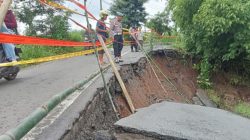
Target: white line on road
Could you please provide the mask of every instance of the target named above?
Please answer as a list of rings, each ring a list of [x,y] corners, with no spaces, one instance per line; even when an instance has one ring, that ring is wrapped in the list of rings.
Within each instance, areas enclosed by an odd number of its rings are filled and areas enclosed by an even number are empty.
[[[35,137],[41,134],[42,134],[43,130],[44,130],[47,128],[56,121],[63,112],[72,105],[79,96],[84,93],[84,91],[98,79],[101,75],[102,74],[99,74],[82,87],[80,88],[81,90],[82,91],[78,90],[76,91],[69,96],[63,101],[55,108],[40,122],[28,133],[21,139],[24,140],[35,140]],[[126,51],[126,52],[121,55],[123,56],[129,53],[131,51]]]

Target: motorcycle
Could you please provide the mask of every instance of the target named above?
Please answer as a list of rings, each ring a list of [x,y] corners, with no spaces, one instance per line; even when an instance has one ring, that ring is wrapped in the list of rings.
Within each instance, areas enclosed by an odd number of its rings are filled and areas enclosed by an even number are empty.
[[[9,81],[13,80],[15,79],[17,75],[20,70],[20,67],[18,66],[8,66],[4,67],[0,67],[0,79],[4,78],[5,79]],[[0,45],[0,63],[6,63],[8,62],[5,56],[4,50],[1,44]],[[15,52],[18,57],[20,58],[19,53],[22,53],[21,49],[17,48],[15,48]]]

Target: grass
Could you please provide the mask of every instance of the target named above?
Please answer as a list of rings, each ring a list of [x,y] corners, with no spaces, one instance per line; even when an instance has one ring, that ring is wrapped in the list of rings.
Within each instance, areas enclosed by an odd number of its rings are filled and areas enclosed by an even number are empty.
[[[158,41],[162,42],[162,43],[167,45],[171,43],[176,43],[176,38],[163,38]]]
[[[209,97],[216,105],[220,106],[221,104],[221,98],[217,95],[215,91],[211,89],[207,90],[207,92]]]
[[[250,118],[250,104],[242,102],[240,103],[235,106],[234,107],[234,112],[235,112],[243,116]]]
[[[222,109],[228,110],[238,114],[242,116],[250,118],[250,104],[242,101],[238,102],[240,103],[235,104],[231,104],[231,105],[225,102],[214,90],[210,89],[211,90],[206,90],[208,94],[208,97],[217,105]]]
[[[16,46],[22,49],[21,57],[23,60],[27,60],[35,58],[45,57],[50,56],[62,54],[66,53],[79,51],[83,50],[83,47],[72,48],[64,47],[50,47],[38,46],[34,46],[18,45],[20,46]]]

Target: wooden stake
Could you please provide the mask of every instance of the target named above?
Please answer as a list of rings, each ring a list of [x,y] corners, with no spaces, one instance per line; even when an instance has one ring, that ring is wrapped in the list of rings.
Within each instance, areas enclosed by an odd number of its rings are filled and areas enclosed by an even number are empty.
[[[12,2],[12,0],[3,0],[3,2],[0,7],[0,27],[3,25],[4,19],[7,12]]]
[[[103,48],[110,63],[114,72],[119,83],[123,91],[123,94],[127,102],[132,113],[135,113],[135,108],[132,102],[130,95],[129,95],[124,83],[115,65],[115,63],[114,63],[110,54],[105,43],[104,44],[103,38],[99,35],[97,35],[97,36],[99,40],[102,45]]]

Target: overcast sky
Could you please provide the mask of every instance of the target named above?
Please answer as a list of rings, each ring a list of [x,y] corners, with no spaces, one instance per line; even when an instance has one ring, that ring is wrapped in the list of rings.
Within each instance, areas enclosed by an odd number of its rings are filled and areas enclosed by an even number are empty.
[[[164,9],[166,4],[165,0],[149,0],[144,6],[146,9],[146,11],[149,15],[149,17],[154,15],[158,13],[158,12],[162,12]],[[96,17],[99,18],[100,5],[99,0],[88,0],[87,5],[88,10]],[[81,16],[75,15],[74,15],[71,17],[80,23],[83,23],[81,24],[86,25],[85,18]],[[103,9],[109,10],[111,4],[113,0],[103,0]],[[66,6],[71,8],[72,9],[79,11],[79,12],[83,13],[83,11],[75,6],[74,4],[68,3],[67,2]],[[81,28],[74,24],[75,23],[70,22],[71,28],[72,29],[81,29]],[[91,20],[91,24],[92,24],[94,28],[96,21]],[[83,3],[83,0],[81,0],[79,1]]]
[[[147,17],[151,17],[159,12],[162,12],[164,9],[166,4],[165,0],[150,0],[143,6],[146,8],[146,12],[150,15]],[[99,18],[100,6],[99,0],[88,0],[87,5],[87,9],[97,18]],[[86,22],[85,17],[73,14],[71,18],[80,23],[86,27]],[[73,4],[69,2],[66,2],[65,6],[73,10],[75,10],[79,12],[80,13],[84,13],[84,11]],[[108,10],[110,7],[113,0],[103,0],[103,9]],[[73,22],[69,21],[70,25],[70,28],[73,30],[81,30],[82,28],[74,24]],[[18,29],[21,34],[22,34],[25,28],[25,25],[20,23]],[[96,21],[90,19],[90,21],[92,25],[92,27],[95,27]],[[81,3],[83,3],[83,0],[80,0]]]

